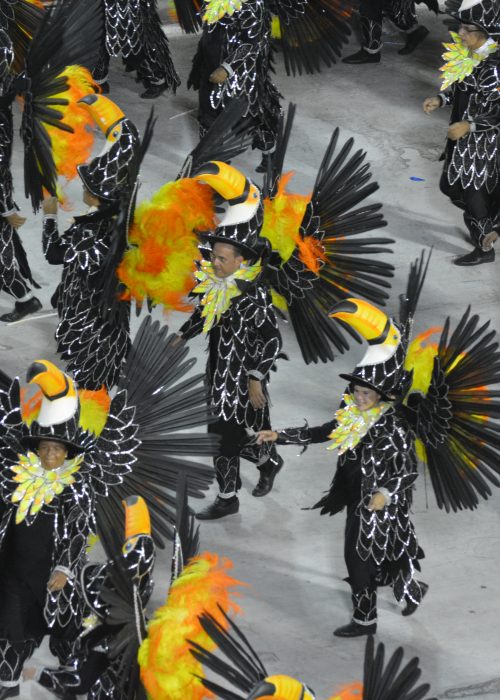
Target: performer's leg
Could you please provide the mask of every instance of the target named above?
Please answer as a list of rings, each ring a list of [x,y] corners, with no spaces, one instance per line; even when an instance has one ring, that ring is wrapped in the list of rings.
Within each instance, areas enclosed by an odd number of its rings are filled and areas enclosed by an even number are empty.
[[[142,60],[138,72],[138,77],[142,80],[145,90],[140,97],[144,99],[153,99],[162,94],[165,90],[170,89],[175,93],[176,89],[180,84],[180,80],[173,63],[167,38],[163,31],[160,18],[157,12],[155,3],[151,0],[144,0],[141,6],[141,15],[144,28],[143,34],[145,41],[142,50]]]
[[[344,556],[348,572],[348,580],[351,587],[353,611],[351,622],[347,625],[337,628],[334,632],[334,636],[347,637],[361,636],[375,633],[377,625],[377,588],[375,583],[377,568],[374,562],[370,559],[363,561],[359,556],[357,550],[357,544],[359,532],[359,518],[354,509],[350,507],[346,521],[344,549]]]
[[[406,42],[404,47],[397,52],[401,55],[407,55],[413,52],[417,47],[429,34],[429,30],[424,25],[419,25],[414,0],[391,0],[387,5],[385,11],[386,16],[391,20],[398,29],[406,35]]]
[[[227,515],[237,513],[239,509],[239,503],[237,492],[241,486],[240,473],[240,456],[241,445],[246,437],[246,432],[243,426],[234,421],[225,421],[221,419],[208,426],[209,432],[219,435],[221,439],[219,453],[214,459],[216,477],[219,488],[219,493],[214,503],[197,514],[197,518],[201,520],[209,520],[218,519]]]
[[[1,265],[0,274],[0,290],[14,297],[15,301],[15,307],[13,311],[4,314],[0,316],[0,321],[7,323],[12,323],[20,320],[26,316],[36,312],[42,308],[42,304],[34,295],[31,289],[21,273],[17,262],[14,240],[15,232],[13,232],[10,226],[4,224],[0,224],[0,261]]]
[[[344,63],[353,64],[372,63],[376,63],[380,62],[380,54],[382,46],[382,24],[384,0],[361,0],[359,10],[362,38],[362,43],[361,50],[342,59]]]
[[[12,697],[19,697],[19,682],[21,674],[25,661],[31,657],[41,640],[26,640],[19,642],[11,642],[6,639],[0,639],[0,700]]]
[[[240,457],[256,464],[260,474],[258,483],[251,493],[256,497],[262,497],[268,494],[272,490],[275,478],[281,469],[284,463],[283,459],[278,452],[275,443],[265,443],[259,446],[255,444],[246,446],[241,450]],[[268,409],[266,407],[262,424],[262,429],[271,429],[271,423]]]

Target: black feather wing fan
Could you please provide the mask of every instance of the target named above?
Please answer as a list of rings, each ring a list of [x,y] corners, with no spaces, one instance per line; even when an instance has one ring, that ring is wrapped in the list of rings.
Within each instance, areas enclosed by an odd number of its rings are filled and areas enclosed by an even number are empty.
[[[232,101],[229,105],[216,119],[186,159],[177,178],[191,177],[201,165],[214,160],[228,163],[234,158],[249,148],[252,142],[252,125],[250,117],[242,117],[248,108],[245,100],[237,99]]]
[[[56,195],[57,175],[51,143],[46,124],[67,131],[73,130],[62,121],[63,115],[59,108],[68,104],[68,100],[62,96],[69,88],[67,77],[61,74],[67,66],[74,65],[93,68],[98,54],[103,30],[102,8],[100,0],[86,0],[84,4],[77,0],[56,0],[45,13],[42,21],[30,45],[26,60],[25,73],[25,86],[22,92],[25,101],[21,131],[25,150],[24,165],[25,187],[26,196],[30,197],[35,211],[40,207],[44,188],[52,195]]]
[[[377,255],[392,252],[389,247],[393,239],[357,237],[361,234],[386,225],[379,204],[365,202],[378,188],[377,183],[371,183],[370,165],[365,162],[366,154],[359,150],[354,152],[352,138],[339,148],[339,130],[335,129],[318,172],[312,196],[308,204],[296,235],[298,245],[287,259],[274,264],[273,288],[283,297],[306,363],[334,360],[333,348],[343,353],[349,346],[345,336],[338,324],[328,317],[329,310],[338,302],[351,296],[362,297],[378,305],[385,305],[394,267],[388,263],[377,259]],[[271,202],[276,196],[280,180],[279,176],[272,186]],[[277,167],[268,177],[269,183],[280,174]],[[289,128],[282,128],[283,138],[289,138]],[[345,328],[346,332],[356,339],[351,329]],[[278,153],[283,157],[278,143]]]
[[[310,74],[319,72],[322,66],[332,66],[341,53],[342,47],[347,43],[350,33],[349,23],[355,4],[350,0],[298,0],[274,0],[272,6],[280,21],[280,36],[279,47],[283,54],[287,73],[293,75],[305,73]]]
[[[203,374],[187,376],[197,360],[188,357],[188,349],[182,340],[148,315],[144,319],[136,336],[110,408],[108,421],[97,442],[91,472],[97,493],[104,497],[98,499],[96,518],[98,530],[119,531],[122,516],[121,501],[134,494],[144,498],[150,511],[152,526],[152,535],[156,545],[163,549],[166,540],[173,541],[177,504],[176,493],[178,476],[185,473],[188,496],[200,498],[213,480],[213,468],[202,461],[217,452],[217,436],[192,431],[195,427],[209,422],[207,395]]]
[[[182,474],[178,477],[177,490],[177,502],[176,521],[173,556],[172,561],[172,582],[181,575],[184,568],[199,552],[199,527],[196,523],[196,519],[189,507],[188,500],[186,476]]]
[[[12,68],[14,74],[18,74],[24,69],[28,51],[34,35],[36,34],[42,23],[44,14],[44,7],[38,2],[31,2],[28,0],[16,0],[12,4],[3,0],[0,4],[0,27],[3,11],[8,33],[14,48],[14,60]]]
[[[174,0],[174,4],[178,22],[183,31],[187,33],[196,33],[201,28],[202,24],[200,11],[202,2],[202,0]]]
[[[414,409],[414,427],[425,448],[426,460],[438,506],[448,511],[477,508],[480,498],[487,499],[491,494],[490,484],[500,487],[500,391],[490,388],[500,382],[500,353],[495,331],[490,329],[490,322],[482,323],[477,315],[471,315],[469,307],[453,332],[448,317],[443,330],[435,359],[429,388],[424,398],[410,394],[408,402]]]
[[[105,583],[100,591],[100,597],[106,609],[105,625],[110,630],[107,639],[107,655],[109,660],[114,666],[114,671],[117,685],[116,690],[122,700],[146,700],[146,693],[140,680],[140,670],[137,657],[139,648],[142,642],[147,636],[146,618],[139,592],[134,584],[123,560],[119,555],[119,550],[110,550],[105,547],[109,564]]]
[[[385,646],[380,642],[375,650],[374,638],[370,636],[367,641],[365,649],[363,689],[363,700],[423,700],[427,695],[430,689],[430,685],[426,683],[419,685],[421,670],[419,666],[419,660],[416,656],[403,666],[404,652],[402,647],[397,648],[389,659],[385,661]]]
[[[257,653],[236,623],[230,619],[219,605],[219,610],[228,623],[227,631],[211,614],[203,614],[199,619],[204,630],[220,652],[223,658],[207,650],[195,642],[190,641],[192,655],[205,667],[241,692],[239,693],[206,678],[200,678],[203,685],[210,691],[223,700],[245,700],[257,684],[268,676],[267,672]]]

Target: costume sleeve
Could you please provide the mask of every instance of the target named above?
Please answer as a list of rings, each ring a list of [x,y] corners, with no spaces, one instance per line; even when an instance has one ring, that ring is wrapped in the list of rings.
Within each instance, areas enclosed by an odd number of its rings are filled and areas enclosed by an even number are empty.
[[[282,340],[278,327],[276,315],[270,304],[265,307],[258,307],[254,317],[254,322],[258,332],[263,342],[262,351],[255,358],[255,366],[248,369],[248,376],[265,382],[269,374],[275,364],[282,346]]]
[[[415,457],[412,437],[409,431],[397,425],[392,432],[388,432],[383,437],[376,440],[371,455],[371,461],[375,462],[382,459],[385,467],[382,471],[378,468],[379,477],[373,491],[382,493],[386,500],[386,505],[397,503],[401,494],[406,492],[408,488],[412,486],[418,476],[416,455]]]
[[[475,133],[480,133],[490,131],[495,131],[500,134],[500,92],[498,88],[500,79],[498,66],[492,66],[490,70],[484,71],[479,82],[479,90],[473,98],[476,103],[477,107],[471,123],[471,131]]]
[[[189,319],[183,324],[179,330],[179,334],[183,339],[188,340],[200,334],[203,329],[204,321],[201,315],[202,311],[200,306],[198,306],[191,315]]]
[[[445,91],[439,93],[437,97],[440,97],[442,102],[441,107],[451,106],[455,96],[455,86],[454,84]]]
[[[336,426],[337,422],[335,419],[319,426],[309,427],[306,422],[306,426],[291,428],[286,428],[278,432],[278,444],[287,444],[308,445],[312,443],[319,443],[328,441],[329,436]]]
[[[54,571],[61,571],[70,578],[74,577],[77,570],[79,570],[85,561],[87,540],[90,530],[90,519],[93,510],[91,500],[84,489],[77,497],[76,502],[63,508],[62,516],[64,521],[57,538],[56,546]]]
[[[215,91],[215,102],[218,103],[226,97],[233,97],[243,94],[247,96],[250,101],[255,99],[252,93],[257,77],[256,67],[261,53],[267,49],[268,35],[266,28],[266,10],[263,3],[250,3],[244,6],[238,14],[238,24],[228,26],[229,40],[229,46],[235,46],[224,58],[221,65],[225,68],[229,75],[228,79],[217,87]]]
[[[58,229],[57,216],[45,215],[43,221],[43,233],[42,238],[43,252],[48,263],[54,265],[59,265],[64,263],[65,255],[69,246],[62,242],[59,235]]]
[[[7,164],[0,162],[0,216],[7,216],[18,210],[13,199],[13,183],[10,169]]]

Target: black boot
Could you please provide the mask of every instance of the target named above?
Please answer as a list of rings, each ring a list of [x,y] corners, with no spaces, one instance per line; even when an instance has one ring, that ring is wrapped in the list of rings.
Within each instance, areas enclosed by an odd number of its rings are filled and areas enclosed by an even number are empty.
[[[414,602],[407,596],[405,596],[406,603],[406,607],[401,612],[402,616],[409,616],[413,614],[417,609],[419,607],[419,603]],[[423,582],[418,582],[421,590],[421,599],[422,601],[429,588],[429,585]]]
[[[347,638],[352,637],[357,637],[371,635],[375,634],[377,629],[377,624],[375,623],[367,625],[361,625],[352,620],[349,624],[338,628],[334,630],[333,634],[334,636]]]
[[[407,33],[406,43],[404,47],[398,51],[398,54],[403,55],[407,55],[413,52],[424,40],[429,34],[429,30],[421,24],[418,28],[411,32]]]
[[[239,512],[239,500],[237,496],[233,496],[227,499],[217,496],[214,502],[209,506],[195,515],[198,520],[213,520],[222,518]]]
[[[471,253],[461,256],[455,259],[452,263],[458,266],[473,266],[496,261],[495,260],[495,252],[493,249],[488,251],[483,251],[479,248],[475,248]]]
[[[363,48],[355,53],[345,57],[342,60],[343,63],[350,64],[362,64],[379,63],[381,59],[381,55],[379,51],[375,53],[370,53]]]
[[[259,165],[255,169],[257,173],[267,173],[268,169],[271,164],[272,157],[271,154],[265,153],[263,153],[261,161]]]
[[[277,452],[276,455],[268,460],[262,465],[258,467],[260,474],[259,480],[252,492],[252,495],[256,497],[262,497],[268,494],[272,490],[275,478],[283,466],[284,460]]]
[[[0,700],[3,700],[9,698],[13,698],[20,697],[19,685],[12,687],[0,686]]]
[[[25,317],[38,311],[42,308],[42,303],[35,297],[33,297],[26,302],[16,301],[14,310],[0,316],[0,321],[7,323],[13,323],[19,321]]]
[[[155,84],[149,84],[145,83],[146,90],[139,96],[143,99],[155,99],[159,97],[167,88],[167,83]]]

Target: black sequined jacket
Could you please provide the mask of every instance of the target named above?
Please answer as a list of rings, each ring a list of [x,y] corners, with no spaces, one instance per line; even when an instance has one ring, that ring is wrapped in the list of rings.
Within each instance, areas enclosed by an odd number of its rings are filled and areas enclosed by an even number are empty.
[[[450,123],[465,121],[471,122],[471,132],[457,141],[448,140],[445,155],[445,170],[450,185],[459,182],[464,189],[472,187],[477,190],[485,186],[490,194],[498,184],[500,168],[500,51],[496,51],[483,61],[462,82],[456,82],[445,92],[440,94],[444,106],[451,106],[452,110]]]
[[[346,507],[360,518],[359,536],[356,547],[359,557],[363,560],[373,559],[376,564],[402,562],[392,582],[396,596],[400,601],[413,578],[413,562],[418,557],[418,545],[410,514],[412,499],[412,487],[418,475],[414,434],[404,420],[400,418],[394,408],[390,408],[372,427],[353,449],[347,450],[339,456],[336,470],[330,489],[320,501],[312,507],[321,509],[321,514],[335,515]],[[288,428],[279,432],[278,444],[296,444],[305,446],[311,443],[326,442],[337,424],[335,419],[320,426],[312,427]],[[369,511],[367,506],[376,491],[382,492],[386,499],[386,507],[379,511]]]
[[[18,483],[13,481],[11,471],[5,468],[0,474],[0,582],[14,570],[23,572],[26,585],[22,588],[26,596],[22,614],[28,617],[24,623],[24,629],[30,630],[29,612],[33,604],[40,604],[40,589],[45,597],[44,616],[47,628],[59,636],[66,633],[72,636],[81,622],[83,603],[81,593],[80,574],[86,561],[87,538],[91,529],[94,509],[94,497],[88,479],[78,471],[74,476],[75,482],[67,487],[48,504],[43,505],[40,513],[51,518],[53,525],[43,536],[50,538],[47,542],[35,544],[51,549],[49,575],[56,569],[68,575],[68,581],[61,591],[50,593],[45,591],[48,580],[39,580],[40,568],[36,560],[32,562],[25,560],[21,566],[15,566],[10,550],[8,560],[4,561],[4,545],[7,541],[10,529],[16,527],[15,518],[18,505],[11,502],[11,496]],[[9,600],[7,595],[0,601],[3,619],[9,618]],[[22,525],[30,526],[35,525],[39,514],[26,518]],[[13,554],[21,558],[28,556],[25,550]],[[40,634],[40,630],[33,630],[34,638]]]
[[[92,213],[75,218],[73,225],[60,237],[56,217],[45,216],[43,227],[43,248],[46,259],[51,264],[64,266],[61,282],[53,299],[53,303],[57,308],[60,320],[56,333],[57,348],[80,388],[98,390],[103,384],[109,389],[116,384],[130,346],[129,323],[130,310],[128,302],[122,302],[122,312],[116,322],[104,319],[100,310],[101,295],[99,281],[110,245],[114,225],[113,218],[108,209],[102,208]]]
[[[253,377],[260,380],[266,384],[280,352],[282,343],[276,317],[267,288],[256,284],[247,288],[244,294],[233,299],[230,307],[208,333],[209,339],[209,357],[207,367],[207,374],[211,389],[212,406],[216,415],[226,421],[233,420],[255,430],[261,429],[265,419],[265,410],[255,410],[250,403],[248,392],[248,378]],[[188,321],[181,327],[180,334],[188,340],[202,332],[204,321],[201,315],[202,309],[198,306]]]

